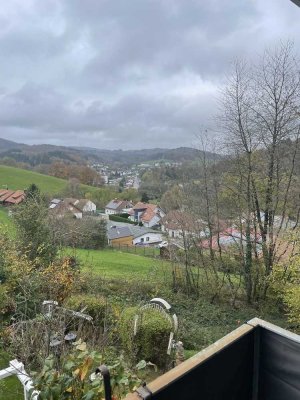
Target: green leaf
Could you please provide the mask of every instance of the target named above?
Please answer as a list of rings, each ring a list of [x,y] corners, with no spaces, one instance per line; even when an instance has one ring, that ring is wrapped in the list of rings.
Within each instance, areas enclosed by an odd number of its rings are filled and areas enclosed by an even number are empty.
[[[70,371],[75,365],[76,364],[72,361],[68,361],[64,366],[65,370]]]
[[[140,370],[146,368],[147,364],[148,363],[144,360],[142,360],[136,365],[136,369]]]
[[[82,400],[91,400],[95,398],[95,394],[93,390],[89,390],[83,397]]]

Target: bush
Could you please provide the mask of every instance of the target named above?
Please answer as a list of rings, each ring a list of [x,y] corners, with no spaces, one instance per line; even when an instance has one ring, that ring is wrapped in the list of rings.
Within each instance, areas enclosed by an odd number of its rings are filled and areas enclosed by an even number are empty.
[[[84,313],[90,315],[93,319],[94,324],[101,327],[104,327],[106,318],[108,313],[108,307],[106,299],[101,296],[89,295],[84,295],[77,294],[72,296],[67,300],[65,304],[67,308],[77,311],[79,311],[85,307]]]
[[[76,260],[72,257],[65,257],[57,260],[42,271],[40,272],[42,281],[40,287],[43,292],[47,298],[57,301],[61,303],[73,293],[76,285],[80,279],[79,270],[76,264]]]
[[[171,324],[159,313],[153,310],[146,310],[140,316],[138,330],[136,336],[133,336],[134,322],[134,318],[138,310],[137,308],[127,308],[124,312],[120,319],[119,325],[120,329],[119,329],[122,345],[128,356],[132,358],[133,361],[144,359],[153,363],[162,368],[166,367],[170,363],[171,359],[167,354],[167,350],[171,328]]]
[[[126,218],[116,215],[109,215],[109,219],[112,221],[118,222],[122,222],[136,225],[136,222],[130,220]]]
[[[122,213],[117,215],[120,216],[120,217],[128,219],[129,215],[128,213]]]
[[[9,295],[7,288],[4,284],[0,284],[0,322],[2,318],[1,317],[2,315],[6,316],[5,315],[13,312],[15,308],[14,300]]]

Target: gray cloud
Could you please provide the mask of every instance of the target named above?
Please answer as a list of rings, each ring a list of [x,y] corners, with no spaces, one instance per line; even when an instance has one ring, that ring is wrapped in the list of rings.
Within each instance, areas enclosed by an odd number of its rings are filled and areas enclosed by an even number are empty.
[[[273,0],[232,0],[203,2],[198,0],[121,0],[117,2],[109,0],[33,0],[26,2],[22,0],[14,0],[2,6],[0,13],[0,118],[1,136],[26,143],[42,143],[95,146],[101,148],[116,148],[171,147],[191,144],[199,130],[210,125],[216,109],[217,90],[222,83],[233,59],[238,56],[255,57],[266,46],[274,44],[279,38],[296,38],[300,36],[299,16],[300,11],[291,1]]]

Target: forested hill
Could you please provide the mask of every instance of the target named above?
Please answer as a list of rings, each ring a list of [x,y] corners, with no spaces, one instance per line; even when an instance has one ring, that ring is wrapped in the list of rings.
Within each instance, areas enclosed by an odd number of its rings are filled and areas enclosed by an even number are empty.
[[[71,163],[84,164],[88,162],[113,163],[134,164],[152,161],[174,161],[178,162],[195,160],[201,156],[202,152],[196,149],[187,147],[182,147],[174,149],[165,149],[159,148],[136,150],[107,150],[84,147],[75,147],[57,146],[45,144],[39,145],[29,145],[18,143],[0,138],[0,160],[4,158],[10,158],[18,162],[26,163],[32,166],[43,164],[50,164],[55,161],[66,161]],[[217,159],[221,157],[214,153],[207,153],[208,159]]]
[[[180,148],[171,149],[155,148],[151,149],[131,150],[106,150],[86,148],[77,148],[85,154],[94,154],[97,158],[103,162],[111,162],[118,161],[124,163],[140,163],[150,161],[159,161],[161,160],[178,162],[187,161],[192,161],[198,159],[203,153],[199,150],[193,148],[185,147],[178,147]],[[207,157],[210,159],[217,159],[222,157],[218,154],[212,153],[207,153]]]

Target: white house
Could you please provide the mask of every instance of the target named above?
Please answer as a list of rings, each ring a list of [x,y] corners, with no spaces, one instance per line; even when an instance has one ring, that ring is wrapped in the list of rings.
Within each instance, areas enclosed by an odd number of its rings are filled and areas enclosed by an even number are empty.
[[[81,219],[83,216],[83,214],[90,214],[96,212],[96,204],[91,201],[87,199],[80,199],[80,200],[73,198],[67,198],[63,200],[57,199],[53,199],[50,203],[50,209],[55,211],[58,217],[62,217],[66,214],[73,214],[74,218]]]
[[[125,200],[113,199],[115,200],[111,200],[105,207],[105,214],[109,215],[113,215],[123,213],[131,209],[133,205],[130,201]]]
[[[49,206],[50,209],[53,209],[59,206],[61,206],[62,203],[75,206],[78,209],[83,213],[92,213],[96,212],[96,204],[91,201],[92,200],[85,199],[65,198],[64,200],[58,199],[52,199]]]
[[[162,234],[159,232],[153,231],[149,231],[149,232],[141,234],[138,234],[140,235],[134,237],[133,242],[134,245],[141,244],[146,244],[151,245],[158,244],[162,242]]]
[[[162,242],[162,236],[161,232],[153,230],[143,227],[132,225],[133,224],[115,222],[109,221],[107,225],[107,231],[109,242],[113,241],[113,240],[127,237],[130,238],[130,244],[135,245],[142,244],[148,245],[152,245],[158,244]]]
[[[79,199],[81,200],[76,200],[73,204],[78,208],[84,213],[95,213],[96,211],[96,204],[91,201],[92,200],[84,199]]]

